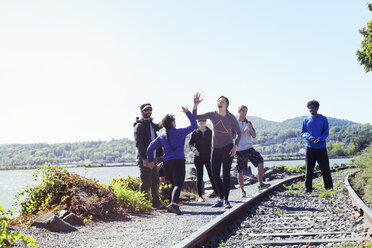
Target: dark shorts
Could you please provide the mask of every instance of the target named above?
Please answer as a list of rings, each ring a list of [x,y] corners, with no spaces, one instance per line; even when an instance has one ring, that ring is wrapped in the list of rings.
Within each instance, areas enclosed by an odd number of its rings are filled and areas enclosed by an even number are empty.
[[[247,165],[249,160],[255,167],[258,167],[258,163],[259,164],[264,162],[263,158],[259,152],[258,152],[253,148],[249,148],[249,149],[241,151],[237,151],[236,154],[237,162],[236,166],[237,170],[239,173],[243,171],[244,169],[247,170]]]

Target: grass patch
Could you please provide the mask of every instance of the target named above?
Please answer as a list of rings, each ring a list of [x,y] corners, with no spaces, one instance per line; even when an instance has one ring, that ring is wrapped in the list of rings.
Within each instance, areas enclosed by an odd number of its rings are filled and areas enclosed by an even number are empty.
[[[281,169],[282,169],[291,173],[292,174],[304,174],[306,172],[306,168],[305,164],[297,165],[292,165],[280,164],[276,166],[275,165],[269,166],[271,167],[275,167]]]
[[[358,193],[362,195],[364,200],[369,204],[372,204],[372,144],[371,144],[364,150],[363,150],[361,154],[354,158],[354,165],[356,165],[360,170],[360,171],[356,173],[355,177],[351,178],[351,180],[353,187]]]
[[[332,247],[339,248],[372,248],[372,241],[364,241],[360,242],[344,242],[332,245],[334,246]]]

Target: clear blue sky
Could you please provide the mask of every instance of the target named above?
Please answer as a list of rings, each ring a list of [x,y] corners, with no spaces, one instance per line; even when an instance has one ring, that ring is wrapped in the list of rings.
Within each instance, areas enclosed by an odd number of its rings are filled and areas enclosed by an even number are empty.
[[[139,105],[145,102],[152,102],[154,110],[153,117],[157,122],[167,113],[175,113],[178,126],[185,126],[187,122],[180,106],[193,107],[193,93],[200,91],[204,99],[199,108],[200,113],[216,109],[217,96],[226,95],[230,100],[230,111],[236,114],[238,105],[244,104],[249,107],[249,114],[275,121],[281,121],[298,116],[307,115],[306,102],[315,98],[321,104],[319,112],[327,116],[345,119],[362,123],[372,123],[371,105],[372,73],[366,73],[354,55],[363,37],[357,32],[372,18],[372,14],[366,6],[367,1],[334,0],[294,1],[284,0],[252,1],[40,1],[12,1],[0,0],[0,143],[69,142],[91,140],[107,140],[125,138],[133,139],[133,122],[139,114]]]

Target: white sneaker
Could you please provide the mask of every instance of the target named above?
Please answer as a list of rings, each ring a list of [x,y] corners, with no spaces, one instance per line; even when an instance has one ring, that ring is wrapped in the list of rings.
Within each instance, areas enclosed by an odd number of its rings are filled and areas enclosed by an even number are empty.
[[[198,202],[205,202],[205,199],[201,196],[200,198],[199,196]]]

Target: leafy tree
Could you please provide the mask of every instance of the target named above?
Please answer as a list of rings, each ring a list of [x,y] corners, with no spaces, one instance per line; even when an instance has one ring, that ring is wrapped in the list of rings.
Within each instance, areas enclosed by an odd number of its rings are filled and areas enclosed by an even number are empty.
[[[364,39],[361,42],[361,50],[357,50],[356,54],[357,58],[361,65],[364,65],[364,68],[366,72],[372,71],[372,20],[366,24],[368,26],[362,29],[359,29],[359,32],[363,35]],[[372,10],[372,3],[367,3],[368,7],[371,12]]]

